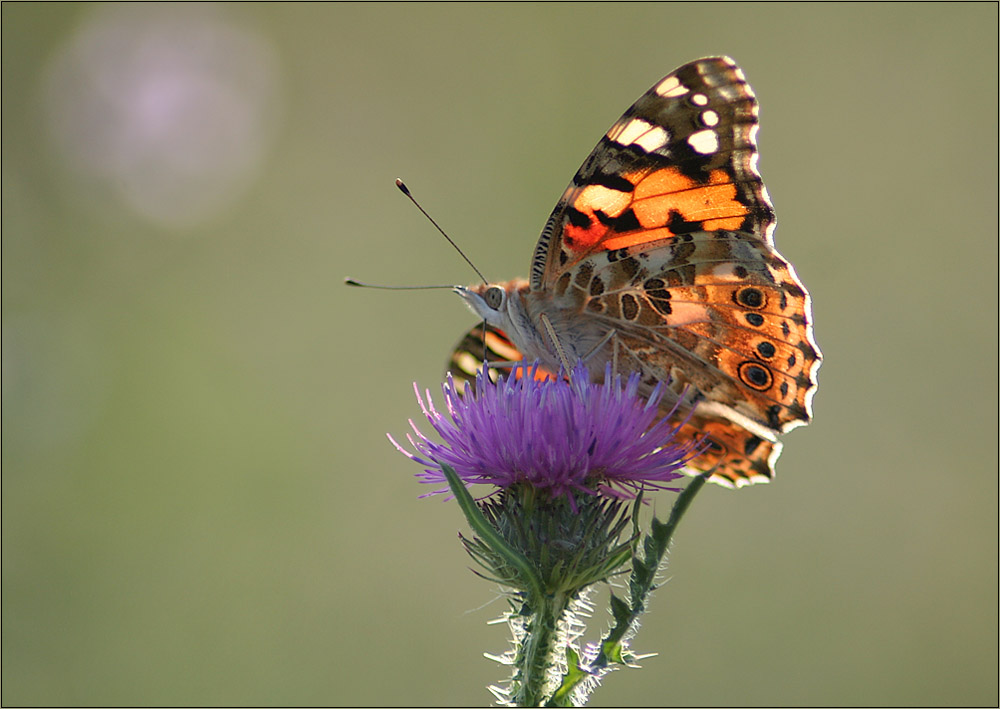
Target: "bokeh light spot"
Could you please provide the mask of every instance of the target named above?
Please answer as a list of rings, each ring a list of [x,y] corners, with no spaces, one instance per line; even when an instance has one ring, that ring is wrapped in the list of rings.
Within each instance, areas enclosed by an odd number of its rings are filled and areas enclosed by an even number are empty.
[[[259,34],[239,25],[217,6],[194,4],[164,5],[118,4],[97,7],[55,54],[49,65],[44,87],[46,115],[55,149],[77,179],[77,189],[92,195],[95,187],[143,218],[164,228],[184,228],[198,225],[232,205],[258,175],[279,115],[277,56],[270,43]]]

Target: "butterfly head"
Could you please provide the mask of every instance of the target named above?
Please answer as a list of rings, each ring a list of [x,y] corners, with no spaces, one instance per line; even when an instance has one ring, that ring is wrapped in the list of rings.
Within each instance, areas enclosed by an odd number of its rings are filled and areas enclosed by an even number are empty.
[[[464,301],[470,309],[489,324],[507,330],[512,326],[512,319],[522,308],[519,292],[522,287],[526,288],[528,284],[519,278],[506,283],[482,284],[465,287],[457,286],[454,290]]]

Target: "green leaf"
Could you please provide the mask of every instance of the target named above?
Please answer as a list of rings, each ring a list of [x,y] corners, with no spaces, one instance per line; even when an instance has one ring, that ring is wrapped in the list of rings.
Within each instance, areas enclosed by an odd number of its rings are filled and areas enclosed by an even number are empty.
[[[508,544],[492,525],[488,522],[453,468],[445,464],[439,463],[445,475],[451,490],[471,527],[479,537],[482,542],[517,570],[526,590],[536,598],[541,599],[544,594],[541,581],[530,562],[518,551]]]
[[[566,647],[567,670],[560,685],[549,700],[546,705],[550,707],[572,707],[571,694],[578,684],[584,680],[588,675],[580,666],[579,654],[571,647]]]
[[[623,656],[624,647],[623,643],[609,640],[603,643],[601,653],[607,660],[606,664],[610,663],[614,663],[626,665],[627,663]]]
[[[631,609],[627,603],[612,593],[610,596],[611,611],[616,623],[628,622]]]
[[[676,499],[667,523],[662,523],[654,517],[651,526],[651,533],[642,539],[643,558],[633,557],[632,572],[629,579],[630,602],[627,607],[624,602],[612,595],[611,606],[615,624],[602,641],[600,652],[592,664],[592,668],[602,668],[611,663],[626,664],[622,655],[629,652],[622,640],[631,626],[645,610],[648,596],[655,587],[654,580],[678,524],[699,490],[703,487],[709,475],[705,473],[693,479]]]
[[[633,577],[635,580],[636,584],[640,589],[648,587],[656,571],[656,567],[645,563],[641,563],[633,567]],[[633,601],[633,607],[636,605]]]

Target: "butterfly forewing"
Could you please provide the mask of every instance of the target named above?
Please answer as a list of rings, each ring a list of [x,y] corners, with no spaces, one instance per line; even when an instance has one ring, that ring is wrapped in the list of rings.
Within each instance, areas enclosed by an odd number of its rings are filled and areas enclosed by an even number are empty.
[[[646,244],[694,231],[724,229],[746,231],[769,241],[774,222],[773,210],[756,168],[757,101],[737,66],[727,58],[708,58],[683,66],[647,91],[609,130],[577,172],[547,222],[535,250],[531,282],[533,289],[550,288],[562,271],[590,253]]]

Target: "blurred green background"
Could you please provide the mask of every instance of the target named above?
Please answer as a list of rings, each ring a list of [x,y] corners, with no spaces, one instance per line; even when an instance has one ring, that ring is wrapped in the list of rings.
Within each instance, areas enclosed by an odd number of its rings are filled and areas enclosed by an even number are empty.
[[[418,414],[410,382],[436,388],[448,350],[474,319],[448,291],[402,294],[344,288],[344,275],[386,283],[471,283],[474,275],[391,184],[399,175],[491,279],[525,275],[536,236],[556,199],[597,139],[631,102],[668,71],[701,55],[728,53],[742,65],[762,104],[761,168],[780,217],[776,241],[814,295],[817,338],[825,355],[813,426],[789,434],[775,483],[735,492],[713,487],[702,494],[678,533],[666,586],[658,592],[634,648],[657,653],[639,671],[615,672],[595,694],[593,705],[992,705],[997,704],[997,4],[117,5],[2,4],[3,551],[3,704],[262,704],[484,705],[503,671],[481,655],[507,649],[506,628],[485,625],[503,610],[494,587],[473,575],[455,534],[465,526],[455,505],[418,498],[417,470],[385,441]],[[599,606],[590,638],[607,623]]]

